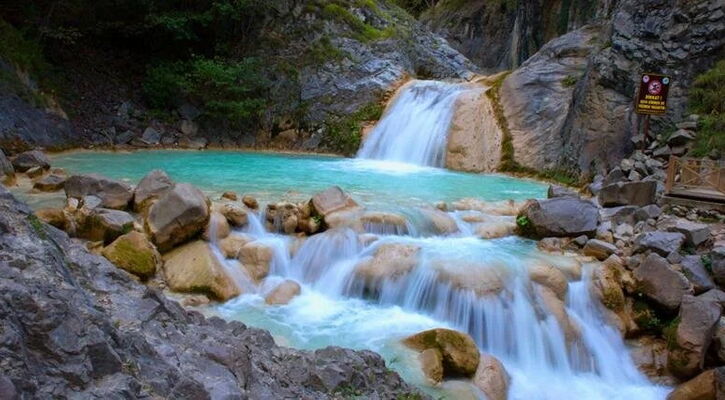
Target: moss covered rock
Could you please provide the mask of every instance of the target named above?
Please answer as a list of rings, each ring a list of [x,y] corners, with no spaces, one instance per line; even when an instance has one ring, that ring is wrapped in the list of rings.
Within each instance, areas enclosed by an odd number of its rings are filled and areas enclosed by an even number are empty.
[[[227,300],[240,294],[240,290],[215,255],[209,244],[203,241],[195,241],[175,249],[164,256],[164,272],[167,283],[171,289],[178,292],[193,293],[202,293],[219,300]]]
[[[108,246],[102,250],[102,255],[118,267],[127,271],[143,279],[147,279],[155,275],[156,270],[161,266],[162,259],[160,255],[153,244],[149,241],[145,235],[139,232],[134,231],[120,237]]]
[[[435,349],[439,350],[442,356],[443,372],[444,376],[472,376],[476,372],[480,359],[480,355],[476,345],[472,338],[468,334],[453,330],[441,328],[437,328],[418,333],[405,339],[403,343],[407,346],[411,348],[422,352],[429,349]]]

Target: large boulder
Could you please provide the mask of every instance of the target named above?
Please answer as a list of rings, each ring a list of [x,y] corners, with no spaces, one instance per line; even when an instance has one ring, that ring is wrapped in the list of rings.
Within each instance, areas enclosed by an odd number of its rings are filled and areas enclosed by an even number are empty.
[[[33,189],[44,192],[53,192],[58,191],[64,188],[65,183],[67,179],[65,176],[54,174],[49,174],[35,181],[33,185]]]
[[[685,276],[671,267],[666,259],[652,252],[634,271],[634,275],[639,291],[660,305],[670,310],[676,310],[681,304],[683,296],[693,293],[693,287]]]
[[[161,265],[161,256],[158,252],[153,244],[149,241],[145,235],[139,232],[133,231],[118,238],[114,241],[102,251],[102,255],[118,267],[123,269],[143,279],[147,279],[155,275],[156,271]]]
[[[438,349],[442,355],[444,375],[449,376],[470,376],[474,375],[479,364],[480,356],[476,344],[470,336],[462,332],[441,328],[437,328],[418,333],[405,339],[403,343],[409,347],[421,352],[430,349]]]
[[[364,260],[356,266],[355,271],[357,275],[366,281],[367,285],[374,285],[385,279],[396,279],[407,274],[417,266],[420,248],[414,245],[398,243],[386,243],[379,246],[372,257]]]
[[[686,237],[682,234],[677,232],[668,232],[654,231],[652,232],[644,232],[635,237],[634,244],[634,252],[636,253],[648,251],[648,250],[656,253],[666,258],[670,254],[679,250],[684,242]]]
[[[272,260],[274,255],[271,247],[258,241],[254,241],[246,244],[238,251],[238,258],[246,270],[251,279],[257,282],[259,282],[269,274]]]
[[[597,196],[600,204],[604,207],[620,206],[625,205],[644,206],[655,203],[656,198],[657,184],[655,181],[638,181],[634,182],[619,182],[603,187],[599,192]]]
[[[133,230],[135,220],[132,215],[126,212],[118,210],[101,208],[95,208],[86,216],[77,216],[76,221],[77,221],[76,232],[77,236],[86,239],[93,241],[102,241],[105,243],[110,243],[120,236]]]
[[[452,289],[472,292],[477,296],[482,297],[499,294],[504,289],[507,270],[496,264],[490,264],[483,262],[469,262],[453,259],[451,260],[435,260],[430,263],[430,267],[436,274],[437,281],[443,284],[449,285]]]
[[[714,279],[718,285],[725,288],[725,247],[716,247],[710,252],[710,256],[712,273]]]
[[[167,283],[171,289],[178,292],[201,293],[222,301],[227,300],[240,294],[240,290],[215,255],[213,250],[208,243],[201,241],[195,241],[167,253],[164,257],[164,273]]]
[[[67,179],[64,185],[65,192],[67,197],[81,199],[86,196],[92,195],[101,199],[101,206],[106,208],[121,209],[125,209],[128,205],[133,196],[133,191],[131,187],[125,183],[107,178],[103,176],[95,174],[87,174],[83,175],[74,175]]]
[[[211,212],[209,220],[207,226],[203,233],[203,239],[209,241],[216,242],[225,238],[229,236],[231,232],[231,228],[228,221],[221,213],[217,212]]]
[[[235,259],[237,258],[242,247],[248,243],[253,241],[255,239],[253,237],[243,234],[233,233],[228,236],[220,240],[218,245],[220,249],[226,258],[230,258]]]
[[[689,279],[693,286],[695,293],[698,294],[703,293],[715,287],[715,285],[704,265],[700,256],[693,255],[691,256],[685,256],[679,264],[681,268],[682,273]]]
[[[508,396],[508,391],[510,383],[510,377],[503,365],[498,359],[488,354],[482,353],[478,367],[472,380],[474,385],[484,392],[488,400],[507,400]]]
[[[435,348],[424,349],[419,355],[418,359],[421,365],[421,368],[424,374],[430,383],[434,385],[438,384],[444,379],[443,357],[439,349]]]
[[[268,293],[265,297],[265,302],[270,305],[284,305],[289,303],[292,299],[300,294],[301,290],[300,285],[296,282],[292,280],[285,280],[280,284]]]
[[[320,216],[324,217],[334,212],[340,211],[349,208],[357,207],[358,205],[353,199],[338,186],[332,186],[324,191],[314,195],[311,201],[315,211]]]
[[[150,207],[146,221],[146,229],[150,235],[152,240],[161,252],[165,252],[177,245],[185,242],[199,234],[207,225],[210,216],[208,200],[201,191],[189,184],[182,183],[176,185],[162,196]]]
[[[530,280],[552,290],[561,301],[565,300],[568,289],[568,283],[566,275],[559,269],[547,263],[542,262],[538,262],[529,267],[528,271]]]
[[[133,209],[137,212],[143,212],[149,208],[154,201],[164,194],[174,186],[174,183],[168,175],[162,170],[155,169],[150,172],[139,182],[134,191],[133,198]]]
[[[722,312],[722,308],[719,303],[711,299],[685,295],[682,300],[675,336],[675,343],[671,344],[668,359],[668,365],[673,374],[682,379],[687,379],[693,377],[701,371],[704,365],[705,355],[712,340],[713,334]]]
[[[362,222],[366,232],[378,234],[385,234],[404,235],[408,234],[407,219],[403,216],[398,214],[387,212],[372,211],[363,213],[359,220]]]
[[[696,247],[708,240],[710,237],[710,227],[706,224],[697,223],[680,218],[679,218],[665,222],[662,226],[669,232],[678,232],[684,235],[686,244],[690,246]]]
[[[534,200],[528,203],[518,216],[517,221],[522,234],[533,238],[552,237],[574,237],[582,235],[593,235],[597,228],[599,214],[596,206],[590,202],[572,197],[561,197],[544,200]]]
[[[39,167],[45,169],[50,168],[50,161],[48,157],[42,152],[37,150],[33,150],[22,153],[18,155],[12,160],[12,164],[16,172],[25,172],[34,167]]]
[[[668,395],[667,400],[720,400],[725,398],[725,367],[720,367],[703,372],[690,380],[679,385]]]

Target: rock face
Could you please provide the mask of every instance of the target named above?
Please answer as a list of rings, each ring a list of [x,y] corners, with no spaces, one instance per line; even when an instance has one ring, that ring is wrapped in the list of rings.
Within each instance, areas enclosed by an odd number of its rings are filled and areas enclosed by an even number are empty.
[[[524,226],[518,225],[524,235],[537,238],[548,237],[574,237],[582,235],[592,235],[597,229],[599,214],[596,206],[587,201],[569,197],[562,197],[552,199],[531,201],[519,214],[519,219],[526,217],[528,224]]]
[[[698,374],[703,368],[706,352],[711,342],[713,334],[722,312],[721,305],[710,299],[687,295],[682,298],[682,304],[680,309],[679,320],[675,334],[676,345],[671,348],[668,357],[668,367],[677,376],[684,379],[690,378]]]
[[[411,348],[422,352],[428,349],[436,349],[440,351],[443,359],[443,365],[444,375],[453,375],[472,376],[476,371],[479,364],[480,356],[475,343],[471,337],[464,333],[447,329],[439,328],[422,332],[404,339],[404,344]]]
[[[240,294],[240,290],[226,271],[224,267],[216,258],[209,244],[201,241],[196,241],[178,248],[164,256],[164,273],[166,281],[171,289],[178,292],[203,293],[220,300],[227,300]]]
[[[634,276],[641,292],[664,307],[671,310],[676,310],[680,305],[684,296],[693,293],[693,288],[685,276],[681,273],[671,268],[667,260],[652,252],[634,271]]]
[[[200,233],[207,225],[210,213],[207,199],[201,191],[189,184],[182,183],[167,192],[150,208],[146,222],[146,228],[152,239],[160,251],[164,252],[176,245],[185,242]]]
[[[35,167],[39,167],[43,169],[47,169],[50,168],[50,161],[46,155],[42,152],[37,150],[32,150],[20,154],[15,157],[12,161],[13,166],[16,172],[25,172]]]
[[[418,393],[387,368],[378,354],[367,351],[354,351],[333,347],[309,352],[277,347],[269,333],[234,322],[229,323],[217,318],[207,319],[195,312],[188,312],[153,288],[141,285],[102,257],[90,254],[84,247],[69,240],[65,234],[49,226],[34,227],[28,220],[29,209],[15,201],[5,189],[0,188],[0,253],[6,262],[0,263],[0,322],[2,329],[0,344],[0,384],[2,396],[12,390],[27,398],[61,398],[70,397],[107,398],[300,398],[330,399],[342,388],[353,387],[364,396],[372,398],[397,398]]]
[[[453,115],[447,138],[447,150],[445,159],[446,167],[450,169],[473,172],[494,171],[498,168],[501,158],[501,145],[503,134],[497,123],[491,102],[486,94],[487,86],[476,89],[472,89],[460,94],[454,105]]]
[[[161,265],[161,256],[153,245],[146,237],[145,235],[139,232],[131,232],[120,237],[114,241],[102,251],[102,255],[115,265],[143,279],[149,278],[155,275],[156,271]]]
[[[123,209],[127,207],[133,196],[133,191],[130,186],[122,182],[114,180],[95,174],[89,174],[85,175],[74,175],[67,179],[64,185],[66,196],[72,198],[81,199],[86,196],[92,195],[101,199],[101,206],[106,208]]]
[[[643,207],[654,203],[657,189],[657,185],[655,181],[638,181],[636,182],[618,182],[604,187],[599,191],[598,196],[599,203],[605,207],[631,205]]]
[[[174,183],[163,170],[152,170],[139,182],[134,191],[133,200],[133,207],[135,212],[142,212],[152,205],[152,203],[173,187]]]

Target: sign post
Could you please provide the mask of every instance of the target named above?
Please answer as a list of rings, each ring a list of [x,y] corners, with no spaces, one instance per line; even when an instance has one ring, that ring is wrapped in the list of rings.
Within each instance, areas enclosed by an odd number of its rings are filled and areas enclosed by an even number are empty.
[[[635,102],[635,112],[640,115],[644,115],[643,144],[646,147],[649,136],[649,119],[651,115],[664,115],[666,112],[668,95],[671,84],[671,80],[669,76],[657,74],[645,73],[641,78],[638,93]]]

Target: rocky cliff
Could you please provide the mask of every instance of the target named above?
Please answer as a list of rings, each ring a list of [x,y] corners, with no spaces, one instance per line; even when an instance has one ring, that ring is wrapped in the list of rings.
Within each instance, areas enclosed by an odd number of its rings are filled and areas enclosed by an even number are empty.
[[[26,206],[16,201],[4,187],[0,187],[0,359],[0,399],[92,398],[277,399],[283,398],[320,399],[342,398],[350,392],[371,398],[419,398],[418,394],[387,368],[379,355],[368,351],[355,351],[332,347],[310,352],[278,347],[268,332],[215,318],[207,319],[195,312],[188,312],[153,288],[144,286],[103,258],[89,253],[84,246],[69,239],[66,234],[40,222]]]

